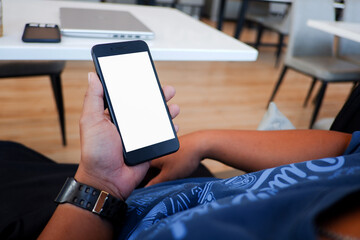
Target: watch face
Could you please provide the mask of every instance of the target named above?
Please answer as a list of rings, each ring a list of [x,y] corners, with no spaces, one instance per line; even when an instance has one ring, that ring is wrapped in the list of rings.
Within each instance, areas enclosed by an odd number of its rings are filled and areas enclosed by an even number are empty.
[[[126,214],[127,208],[127,204],[123,201],[114,197],[108,193],[78,182],[73,178],[68,178],[65,183],[60,192],[54,202],[61,203],[69,203],[82,208],[90,211],[103,217],[112,222],[121,222]]]

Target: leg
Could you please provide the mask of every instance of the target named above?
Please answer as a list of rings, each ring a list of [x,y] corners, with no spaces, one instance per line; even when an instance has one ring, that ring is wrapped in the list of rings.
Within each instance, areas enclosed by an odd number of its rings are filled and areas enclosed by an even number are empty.
[[[26,162],[35,163],[39,163],[56,164],[56,162],[55,162],[43,155],[19,143],[14,142],[10,141],[0,141],[0,163],[9,162],[14,163],[19,162],[23,163]]]
[[[59,192],[67,177],[74,176],[77,168],[76,164],[58,164],[46,157],[20,144],[12,142],[0,141],[0,190],[4,195],[1,201],[0,216],[7,216],[0,218],[0,233],[1,239],[36,239],[48,221],[56,207],[56,205],[53,200]]]
[[[276,58],[275,67],[277,67],[280,61],[280,58],[282,50],[284,43],[283,45],[284,39],[284,35],[280,33],[279,34],[279,41],[277,47]]]
[[[142,5],[155,5],[156,3],[156,1],[154,0],[137,0],[136,3]]]
[[[174,0],[171,4],[172,9],[173,8],[176,8],[178,4],[178,0]],[[155,4],[154,3],[154,5],[155,5]]]
[[[311,129],[316,119],[322,103],[325,93],[327,86],[327,82],[323,82],[317,97],[316,105],[314,110],[313,113],[309,128]]]
[[[260,47],[261,41],[261,40],[264,28],[262,24],[258,24],[257,29],[257,34],[256,41],[254,45],[254,48],[258,49],[259,45]]]
[[[245,22],[245,17],[247,10],[249,2],[249,0],[243,0],[242,3],[240,10],[238,14],[238,16],[236,28],[234,35],[235,38],[238,39],[240,37],[243,26]]]
[[[218,16],[217,29],[221,31],[222,29],[222,28],[224,17],[225,8],[226,4],[226,0],[220,0],[220,4],[219,9]]]
[[[278,90],[280,85],[281,85],[282,82],[286,72],[288,68],[287,66],[284,66],[280,76],[277,83],[276,84],[272,94],[268,102],[268,103],[267,107],[269,105],[271,101],[273,101]]]
[[[63,97],[62,90],[60,72],[59,74],[55,74],[50,76],[51,80],[51,83],[57,108],[58,112],[58,114],[61,130],[62,138],[62,142],[65,147],[66,145],[66,139],[65,120],[65,114],[64,110]]]
[[[309,99],[311,95],[312,92],[317,80],[314,76],[313,78],[313,81],[312,82],[309,90],[307,94],[306,98],[304,102],[303,107],[306,107]]]

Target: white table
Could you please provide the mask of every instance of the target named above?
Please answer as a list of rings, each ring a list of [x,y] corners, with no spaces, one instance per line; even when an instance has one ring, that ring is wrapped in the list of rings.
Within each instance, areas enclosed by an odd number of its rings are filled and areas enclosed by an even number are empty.
[[[339,21],[326,21],[312,20],[308,20],[307,25],[314,28],[322,31],[327,32],[336,36],[349,39],[358,42],[360,42],[360,23],[343,22]]]
[[[21,38],[25,24],[31,22],[60,24],[59,15],[59,7],[65,7],[92,8],[101,9],[122,10],[129,11],[154,31],[156,35],[155,39],[147,41],[153,56],[154,60],[167,61],[254,61],[257,57],[257,51],[251,47],[217,30],[206,25],[175,9],[170,8],[120,4],[86,2],[58,1],[24,0],[3,0],[4,32],[4,36],[0,38],[0,60],[91,60],[90,49],[95,44],[118,41],[121,40],[62,37],[61,43],[57,44],[31,43],[22,43]]]

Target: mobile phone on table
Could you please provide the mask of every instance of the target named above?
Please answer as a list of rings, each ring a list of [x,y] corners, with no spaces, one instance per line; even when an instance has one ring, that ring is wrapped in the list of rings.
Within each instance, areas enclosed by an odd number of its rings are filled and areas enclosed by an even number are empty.
[[[145,41],[133,41],[105,44],[95,45],[92,49],[92,56],[97,73],[103,85],[105,100],[112,120],[119,132],[123,145],[124,160],[127,165],[135,165],[177,151],[179,147],[179,143],[169,110],[168,109],[148,46]]]
[[[52,24],[32,23],[27,23],[25,26],[22,37],[23,42],[28,42],[49,43],[59,43],[61,40],[61,36],[59,28],[57,24]]]

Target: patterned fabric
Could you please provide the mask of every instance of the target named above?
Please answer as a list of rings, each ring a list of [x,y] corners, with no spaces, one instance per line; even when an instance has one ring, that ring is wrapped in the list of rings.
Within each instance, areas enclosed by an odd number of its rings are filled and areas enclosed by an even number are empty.
[[[120,234],[119,239],[315,239],[315,229],[313,221],[320,212],[351,193],[360,191],[360,132],[355,132],[348,148],[343,156],[309,161],[282,166],[226,179],[203,178],[174,181],[160,184],[150,187],[136,190],[126,201],[129,206],[127,220]]]

